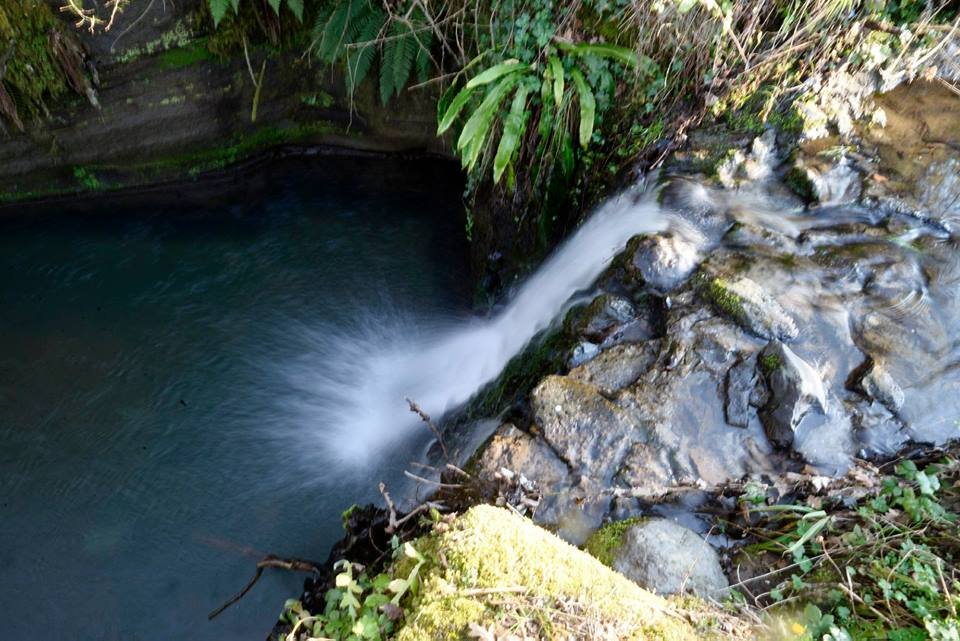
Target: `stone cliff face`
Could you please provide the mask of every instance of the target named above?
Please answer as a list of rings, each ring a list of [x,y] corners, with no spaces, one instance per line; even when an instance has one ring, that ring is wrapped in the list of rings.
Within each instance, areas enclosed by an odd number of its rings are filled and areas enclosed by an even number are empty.
[[[434,97],[427,91],[407,92],[384,108],[371,87],[364,87],[351,102],[339,72],[311,63],[297,52],[269,53],[262,47],[250,47],[250,63],[257,72],[266,63],[255,123],[250,120],[256,90],[242,52],[223,59],[208,52],[205,43],[213,28],[201,10],[201,0],[167,3],[134,0],[109,33],[74,32],[84,48],[89,76],[96,88],[96,101],[76,95],[50,106],[51,118],[25,124],[26,131],[0,138],[0,198],[7,201],[90,190],[149,184],[193,176],[201,172],[219,169],[261,150],[286,143],[323,146],[353,152],[408,152],[444,154],[443,141],[435,137]]]

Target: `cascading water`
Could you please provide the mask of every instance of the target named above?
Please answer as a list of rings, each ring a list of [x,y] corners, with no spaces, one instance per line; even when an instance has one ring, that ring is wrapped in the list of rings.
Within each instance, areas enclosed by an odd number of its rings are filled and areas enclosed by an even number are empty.
[[[293,370],[291,381],[313,397],[304,402],[304,421],[318,421],[327,447],[321,456],[353,464],[385,450],[417,426],[418,418],[410,412],[406,399],[412,399],[435,419],[464,402],[494,379],[531,339],[558,318],[576,293],[590,286],[633,235],[665,230],[671,220],[641,183],[602,205],[518,290],[505,308],[492,318],[464,320],[454,323],[420,322],[391,315],[381,316],[353,335],[327,331],[316,337],[319,350],[326,354],[324,362]]]

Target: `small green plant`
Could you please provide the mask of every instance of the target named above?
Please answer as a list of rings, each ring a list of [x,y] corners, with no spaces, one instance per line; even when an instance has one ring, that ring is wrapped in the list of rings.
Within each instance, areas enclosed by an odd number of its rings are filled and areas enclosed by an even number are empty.
[[[102,189],[103,185],[96,175],[90,170],[82,166],[78,166],[73,168],[73,174],[75,178],[79,183],[83,189],[93,191]]]
[[[956,501],[960,466],[954,459],[920,469],[909,459],[896,465],[893,476],[885,477],[876,495],[862,500],[852,511],[839,509],[829,514],[826,509],[807,505],[754,505],[750,510],[774,515],[775,520],[785,522],[786,528],[776,527],[784,533],[754,547],[758,549],[781,550],[793,560],[783,571],[791,573],[788,580],[777,583],[767,594],[772,603],[808,602],[800,614],[783,617],[778,624],[788,632],[783,638],[816,640],[885,639],[892,641],[955,641],[960,633],[960,557],[960,539],[957,535],[957,517],[942,504],[945,499]],[[950,478],[949,486],[940,486],[943,477]]]
[[[408,542],[402,544],[395,538],[393,542],[395,561],[405,558],[414,563],[404,577],[392,577],[387,573],[381,573],[371,579],[364,572],[364,568],[345,560],[338,561],[334,567],[339,571],[335,578],[335,587],[328,591],[325,598],[326,604],[323,614],[312,614],[305,609],[299,600],[287,600],[280,620],[290,624],[293,629],[285,636],[286,641],[295,641],[302,629],[308,630],[311,638],[332,639],[338,641],[378,641],[389,638],[405,614],[400,602],[407,594],[416,592],[419,585],[419,574],[427,559]]]

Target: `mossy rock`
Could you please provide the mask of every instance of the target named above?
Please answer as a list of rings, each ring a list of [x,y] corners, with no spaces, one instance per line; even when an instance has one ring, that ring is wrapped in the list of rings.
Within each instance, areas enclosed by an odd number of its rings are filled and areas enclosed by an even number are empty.
[[[584,550],[607,566],[612,566],[617,551],[622,547],[627,530],[632,526],[641,522],[642,518],[631,518],[617,521],[606,524],[589,537],[583,546]]]
[[[433,533],[413,544],[433,560],[422,573],[421,589],[409,607],[406,622],[396,637],[401,641],[465,639],[472,624],[492,629],[500,625],[526,626],[525,632],[537,637],[549,626],[551,638],[583,638],[583,621],[614,631],[620,639],[679,640],[704,638],[703,631],[691,625],[675,603],[648,592],[585,553],[529,521],[505,509],[478,505],[455,519],[444,531]]]

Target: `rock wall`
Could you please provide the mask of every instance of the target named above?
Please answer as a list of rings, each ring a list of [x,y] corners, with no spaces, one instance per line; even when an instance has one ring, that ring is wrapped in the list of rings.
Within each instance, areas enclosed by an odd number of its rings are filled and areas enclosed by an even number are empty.
[[[218,169],[262,149],[284,143],[318,145],[352,152],[405,152],[445,154],[444,142],[435,137],[434,97],[428,91],[408,92],[385,107],[380,104],[373,87],[364,87],[351,102],[339,72],[310,63],[297,52],[272,53],[265,46],[251,49],[251,64],[257,72],[266,63],[256,122],[250,121],[255,89],[242,53],[222,60],[208,52],[204,43],[213,28],[197,0],[172,3],[147,0],[134,0],[109,33],[77,32],[86,51],[97,90],[99,108],[77,95],[51,106],[51,118],[28,123],[26,133],[0,138],[0,201],[160,182]]]

